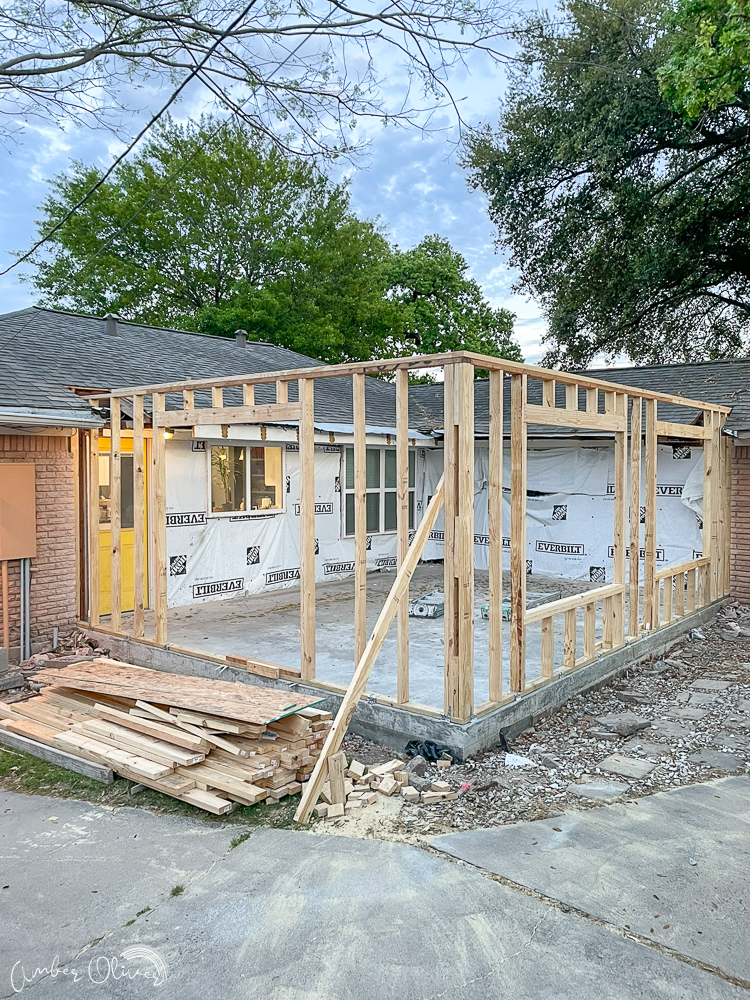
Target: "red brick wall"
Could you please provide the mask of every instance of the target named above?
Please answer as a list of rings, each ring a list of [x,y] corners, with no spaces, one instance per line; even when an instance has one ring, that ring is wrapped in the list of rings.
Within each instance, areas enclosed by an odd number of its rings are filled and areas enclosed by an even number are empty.
[[[70,449],[70,438],[60,436],[5,435],[0,432],[0,462],[18,461],[35,462],[37,557],[31,560],[30,629],[32,646],[50,643],[53,627],[57,626],[62,636],[75,626],[75,504],[73,459]],[[19,645],[20,607],[20,563],[12,560],[9,564],[9,609],[11,650]]]
[[[731,548],[730,555],[731,595],[744,602],[750,603],[750,446],[739,446],[733,443],[731,455]]]

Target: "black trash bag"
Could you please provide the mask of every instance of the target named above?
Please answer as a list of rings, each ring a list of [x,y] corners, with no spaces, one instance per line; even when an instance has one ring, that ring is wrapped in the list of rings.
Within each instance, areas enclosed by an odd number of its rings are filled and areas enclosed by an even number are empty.
[[[492,749],[508,753],[512,751],[511,745],[504,733],[500,730],[498,737],[498,741],[493,745]]]
[[[442,759],[448,759],[452,761],[454,756],[452,750],[448,746],[428,740],[423,742],[416,740],[411,740],[405,748],[406,757],[413,758],[420,755],[425,758],[428,762],[435,762]]]

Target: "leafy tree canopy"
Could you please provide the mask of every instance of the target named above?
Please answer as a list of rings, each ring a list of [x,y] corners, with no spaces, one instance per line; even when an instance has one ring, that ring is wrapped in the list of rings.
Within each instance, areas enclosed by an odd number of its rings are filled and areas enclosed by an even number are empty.
[[[737,103],[747,109],[750,98],[750,6],[746,0],[680,0],[673,12],[666,16],[669,27],[669,57],[658,71],[663,93],[672,106],[689,118],[696,118],[705,111]]]
[[[412,251],[400,254],[374,222],[360,220],[352,211],[346,186],[333,183],[313,162],[292,157],[239,123],[222,130],[221,141],[205,141],[217,132],[211,118],[192,124],[162,123],[139,155],[121,165],[90,201],[58,230],[31,278],[45,305],[101,314],[112,312],[142,322],[226,335],[244,327],[252,338],[277,343],[328,362],[390,356],[396,351],[417,352],[416,339],[423,338],[421,352],[465,347],[493,354],[519,350],[511,340],[512,314],[489,307],[476,283],[466,277],[467,264],[446,242],[433,237]],[[70,173],[55,178],[38,224],[40,231],[48,231],[98,176],[97,169],[75,162]]]
[[[468,264],[462,255],[454,250],[448,241],[436,235],[427,237],[411,250],[394,255],[389,275],[389,295],[398,308],[400,327],[395,338],[403,343],[393,345],[394,353],[408,352],[407,341],[417,344],[421,353],[427,354],[462,349],[523,361],[520,349],[512,337],[514,315],[505,310],[492,308],[485,298],[479,284],[467,276]]]
[[[473,184],[486,192],[500,242],[511,249],[511,263],[521,272],[517,288],[538,297],[549,318],[547,364],[586,364],[599,353],[614,357],[624,352],[638,363],[718,357],[747,349],[750,319],[750,117],[744,91],[691,119],[675,109],[661,89],[669,86],[668,67],[683,39],[654,0],[613,0],[605,8],[580,0],[565,0],[562,17],[532,16],[521,35],[523,62],[513,80],[497,133],[487,131],[472,142],[467,162]]]

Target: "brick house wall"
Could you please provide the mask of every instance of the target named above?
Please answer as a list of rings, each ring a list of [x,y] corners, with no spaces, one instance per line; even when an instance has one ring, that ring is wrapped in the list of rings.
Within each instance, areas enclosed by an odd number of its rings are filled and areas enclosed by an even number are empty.
[[[730,553],[731,595],[741,601],[750,603],[750,446],[733,444],[731,455],[731,546]]]
[[[32,647],[49,648],[54,627],[58,628],[61,636],[74,628],[76,618],[75,501],[73,457],[68,436],[9,435],[0,433],[0,462],[33,462],[35,466],[37,557],[31,560],[30,631]],[[11,654],[19,646],[20,624],[20,563],[12,560],[9,564],[9,613]]]

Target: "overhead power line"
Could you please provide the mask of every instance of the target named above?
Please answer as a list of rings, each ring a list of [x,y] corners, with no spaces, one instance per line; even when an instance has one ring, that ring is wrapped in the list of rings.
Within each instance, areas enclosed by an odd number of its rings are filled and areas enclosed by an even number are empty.
[[[111,175],[116,168],[130,153],[143,137],[166,112],[189,82],[198,75],[214,52],[246,17],[258,0],[250,0],[250,2],[213,43],[206,53],[174,91],[166,102],[149,120],[122,153],[117,157],[106,171],[72,207],[67,211],[63,217],[28,250],[0,273],[2,277],[27,260],[67,223],[78,210],[89,201]]]

